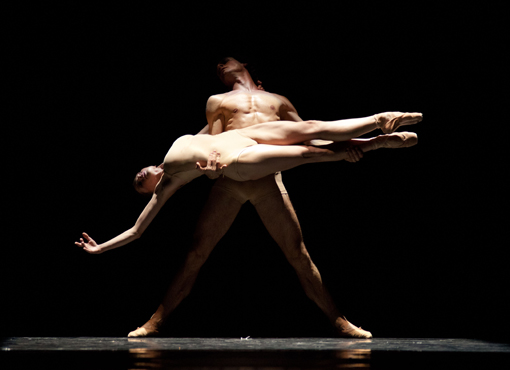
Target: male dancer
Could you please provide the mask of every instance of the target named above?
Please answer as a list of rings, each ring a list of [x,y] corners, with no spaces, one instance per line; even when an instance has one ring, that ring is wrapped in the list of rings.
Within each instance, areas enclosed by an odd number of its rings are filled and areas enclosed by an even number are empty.
[[[325,314],[341,337],[372,338],[371,333],[351,324],[337,308],[322,282],[320,274],[310,257],[304,244],[299,222],[281,179],[281,174],[277,173],[255,181],[237,182],[228,178],[219,178],[213,187],[207,202],[201,214],[193,238],[192,246],[182,266],[168,289],[162,302],[151,319],[138,329],[129,333],[128,337],[151,336],[158,335],[160,329],[168,316],[189,293],[201,268],[216,245],[230,227],[245,201],[252,203],[268,231],[281,248],[287,259],[295,270],[307,296],[314,301]],[[208,99],[206,110],[208,126],[200,132],[214,135],[226,131],[250,126],[260,123],[281,120],[302,121],[289,100],[282,96],[264,91],[254,83],[248,71],[243,64],[233,58],[226,58],[217,65],[217,73],[222,82],[233,91],[226,93],[212,96]],[[354,153],[354,161],[359,158],[360,153]]]

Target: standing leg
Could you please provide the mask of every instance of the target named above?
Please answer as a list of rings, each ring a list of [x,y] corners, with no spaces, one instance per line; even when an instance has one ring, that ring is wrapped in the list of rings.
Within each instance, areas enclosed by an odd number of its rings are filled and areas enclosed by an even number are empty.
[[[287,194],[274,193],[274,195],[266,197],[254,205],[265,226],[271,235],[281,248],[287,259],[295,270],[307,296],[315,302],[318,306],[326,315],[340,336],[349,337],[370,338],[373,336],[368,332],[363,330],[352,325],[337,308],[322,281],[320,273],[307,252],[302,236],[300,225],[290,200]]]
[[[187,256],[183,265],[178,272],[168,289],[161,304],[151,318],[141,327],[129,333],[128,337],[154,336],[158,334],[166,319],[169,315],[181,302],[190,292],[198,275],[200,269],[205,262],[215,246],[225,234],[232,224],[241,207],[243,202],[231,196],[220,188],[215,186],[211,191],[207,202],[200,216],[194,235],[191,249]]]

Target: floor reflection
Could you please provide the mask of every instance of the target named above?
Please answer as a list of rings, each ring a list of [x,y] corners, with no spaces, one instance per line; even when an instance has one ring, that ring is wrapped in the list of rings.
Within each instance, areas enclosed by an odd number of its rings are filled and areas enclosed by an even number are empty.
[[[111,370],[120,369],[242,370],[288,370],[363,369],[404,369],[408,370],[425,369],[510,369],[510,343],[465,339],[440,339],[382,338],[367,340],[355,340],[328,338],[261,338],[257,339],[235,338],[140,338],[86,337],[12,337],[0,339],[0,369],[38,369],[42,368]]]
[[[131,369],[182,369],[190,370],[194,369],[207,370],[285,370],[316,369],[333,369],[356,368],[371,369],[371,350],[361,349],[330,351],[316,351],[290,352],[286,351],[269,353],[264,351],[204,353],[195,351],[164,351],[145,348],[135,348],[129,350]]]

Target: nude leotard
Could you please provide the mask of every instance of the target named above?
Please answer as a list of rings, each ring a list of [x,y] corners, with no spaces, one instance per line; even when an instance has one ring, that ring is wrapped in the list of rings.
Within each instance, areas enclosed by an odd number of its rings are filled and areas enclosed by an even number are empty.
[[[235,166],[241,153],[246,148],[257,144],[256,141],[240,134],[237,130],[232,130],[216,135],[186,135],[179,138],[175,141],[165,157],[164,162],[164,170],[167,175],[177,177],[187,182],[201,175],[196,169],[196,162],[206,162],[211,152],[216,151],[221,155],[221,164],[228,165],[225,169],[225,175],[237,181],[244,181],[239,175]]]

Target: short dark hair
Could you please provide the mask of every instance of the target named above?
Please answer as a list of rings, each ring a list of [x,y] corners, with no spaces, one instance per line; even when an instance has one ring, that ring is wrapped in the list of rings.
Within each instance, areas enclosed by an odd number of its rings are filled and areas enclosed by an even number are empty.
[[[250,74],[254,82],[257,82],[259,78],[258,75],[258,70],[256,61],[252,60],[251,58],[249,62],[247,57],[246,59],[246,56],[240,55],[229,55],[231,56],[226,56],[219,59],[215,66],[215,68],[218,64],[222,64],[227,62],[229,58],[235,59],[236,60],[241,63],[247,63],[246,68]]]
[[[147,192],[143,190],[143,183],[144,179],[138,179],[136,175],[135,178],[133,182],[133,186],[138,193],[144,196],[151,196],[152,194],[151,192]]]

